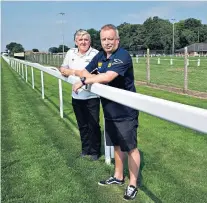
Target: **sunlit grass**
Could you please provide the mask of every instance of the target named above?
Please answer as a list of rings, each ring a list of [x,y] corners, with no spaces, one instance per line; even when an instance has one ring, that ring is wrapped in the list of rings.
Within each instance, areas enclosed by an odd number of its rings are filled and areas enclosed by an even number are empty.
[[[35,91],[31,87],[31,74],[28,70],[28,84],[2,61],[2,90],[1,94],[2,106],[2,127],[1,131],[2,137],[2,161],[1,165],[2,171],[2,202],[7,203],[11,202],[26,203],[34,202],[73,203],[118,203],[122,202],[124,187],[101,187],[96,183],[101,179],[113,174],[113,166],[107,166],[104,162],[104,155],[99,161],[95,162],[90,161],[89,158],[83,159],[79,158],[80,148],[80,140],[74,115],[72,110],[70,93],[71,89],[71,85],[63,83],[64,109],[64,120],[59,117],[58,80],[44,73],[45,85],[45,99],[41,100],[40,83],[40,75],[39,71],[35,71]],[[140,124],[138,136],[139,148],[142,156],[141,173],[141,185],[137,198],[134,202],[144,203],[149,202],[163,202],[172,203],[176,202],[189,203],[202,203],[207,202],[207,175],[206,171],[207,161],[206,157],[207,151],[206,145],[207,141],[207,136],[149,115],[141,112],[140,115]],[[187,96],[170,93],[145,87],[137,86],[137,92],[157,97],[187,104],[207,109],[207,101],[198,99]],[[127,169],[124,174],[128,176]]]

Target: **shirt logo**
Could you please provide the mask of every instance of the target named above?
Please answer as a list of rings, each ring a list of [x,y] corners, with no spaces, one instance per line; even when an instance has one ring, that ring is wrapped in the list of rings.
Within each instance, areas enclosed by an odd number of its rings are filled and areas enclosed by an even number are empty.
[[[102,66],[102,62],[98,62],[98,68],[101,68]]]
[[[112,64],[113,65],[122,64],[124,62],[119,59],[114,59],[114,60]]]
[[[112,64],[110,62],[107,67],[110,68]]]

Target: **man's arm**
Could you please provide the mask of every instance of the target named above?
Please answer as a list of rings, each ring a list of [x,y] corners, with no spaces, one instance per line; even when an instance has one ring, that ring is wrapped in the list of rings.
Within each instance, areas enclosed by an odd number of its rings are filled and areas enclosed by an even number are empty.
[[[66,77],[70,76],[71,75],[77,76],[80,77],[91,77],[95,76],[91,74],[85,69],[81,70],[69,69],[64,67],[60,67],[59,69],[62,75]]]
[[[84,76],[82,77],[86,77],[86,80],[83,82],[86,84],[101,83],[104,83],[105,84],[110,82],[115,79],[118,75],[119,74],[113,71],[108,71],[105,73],[101,73],[92,77],[88,77]],[[81,81],[76,83],[73,86],[73,91],[77,93],[79,88],[80,88],[84,85]]]

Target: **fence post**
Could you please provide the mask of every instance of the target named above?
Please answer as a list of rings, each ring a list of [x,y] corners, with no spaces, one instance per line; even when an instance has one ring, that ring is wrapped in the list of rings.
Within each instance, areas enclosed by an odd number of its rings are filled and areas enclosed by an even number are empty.
[[[140,62],[139,61],[138,55],[136,55],[136,63]]]
[[[159,57],[157,63],[159,66],[160,62],[160,58]]]
[[[184,51],[185,49],[185,55],[184,58],[185,56],[184,60],[185,58],[184,65],[184,93],[186,93],[188,88],[188,54],[187,47],[185,47]]]
[[[42,99],[44,99],[44,74],[42,70],[41,73],[41,83],[42,95]]]
[[[32,87],[34,90],[34,72],[33,67],[31,67],[32,79]]]
[[[24,78],[24,64],[22,64],[22,78]]]
[[[28,77],[27,68],[27,64],[25,67],[25,74],[26,82],[28,82]]]
[[[17,73],[17,64],[15,60],[14,61],[14,68]]]
[[[173,65],[173,59],[170,59],[170,65]]]
[[[19,61],[18,63],[18,72],[20,76],[21,74],[21,69],[20,65],[21,65]]]
[[[63,104],[62,91],[62,81],[63,80],[59,79],[59,95],[60,109],[60,117],[63,118]]]
[[[150,61],[149,48],[147,50],[147,83],[149,86],[150,82]]]
[[[197,66],[200,66],[200,59],[198,59],[197,64]]]
[[[106,137],[105,130],[105,120],[103,117],[103,121],[104,133],[104,144],[105,148],[104,146],[105,152],[105,163],[109,165],[111,164],[111,154],[112,148],[111,150],[112,147],[106,145],[106,139],[105,135]]]

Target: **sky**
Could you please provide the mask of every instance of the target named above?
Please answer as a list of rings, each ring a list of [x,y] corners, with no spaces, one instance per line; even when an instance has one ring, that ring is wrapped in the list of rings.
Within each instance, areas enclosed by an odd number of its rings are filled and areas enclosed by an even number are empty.
[[[165,19],[176,19],[177,22],[188,18],[195,18],[201,20],[202,24],[207,24],[207,1],[190,2],[182,1],[103,1],[25,1],[3,1],[1,4],[1,51],[5,50],[6,45],[12,42],[20,43],[27,50],[31,50],[36,47],[40,51],[48,51],[49,48],[54,46],[57,47],[63,42],[63,35],[64,37],[64,44],[70,47],[74,47],[73,36],[76,30],[81,29],[88,29],[92,28],[99,30],[104,25],[109,23],[117,26],[125,22],[132,24],[142,24],[147,18],[155,16]],[[59,14],[60,12],[65,13],[63,16]]]

